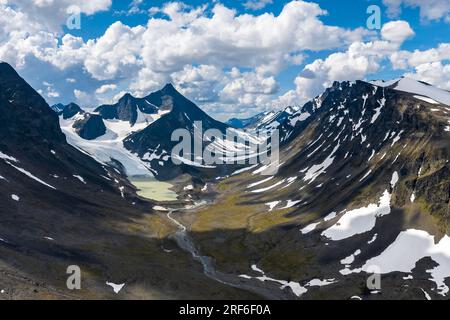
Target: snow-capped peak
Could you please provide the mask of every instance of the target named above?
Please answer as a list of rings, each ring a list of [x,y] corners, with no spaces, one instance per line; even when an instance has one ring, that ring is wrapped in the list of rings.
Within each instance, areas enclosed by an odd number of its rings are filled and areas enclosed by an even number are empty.
[[[433,86],[423,82],[408,78],[404,77],[403,78],[386,81],[371,81],[370,83],[377,86],[384,87],[388,87],[395,90],[400,91],[411,93],[420,96],[432,99],[439,103],[445,104],[450,106],[450,92]]]

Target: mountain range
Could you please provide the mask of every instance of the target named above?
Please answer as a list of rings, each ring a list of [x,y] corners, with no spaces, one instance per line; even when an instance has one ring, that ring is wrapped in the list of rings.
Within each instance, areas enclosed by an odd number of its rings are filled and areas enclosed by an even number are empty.
[[[450,93],[422,82],[404,78],[388,81],[352,81],[336,82],[319,96],[302,106],[260,114],[250,119],[232,119],[225,124],[213,119],[170,85],[141,99],[126,93],[116,104],[100,106],[90,112],[74,104],[49,106],[8,64],[0,63],[0,118],[1,124],[0,165],[1,217],[0,232],[1,268],[6,276],[3,284],[9,297],[104,298],[113,296],[104,282],[124,283],[124,298],[331,299],[448,299],[450,270],[449,205],[450,191]],[[180,165],[174,165],[171,151],[177,142],[171,140],[173,130],[184,129],[194,136],[199,122],[204,130],[233,131],[237,136],[258,141],[258,133],[280,132],[280,157],[277,173],[263,176],[264,164],[226,164],[210,166],[186,160]],[[169,181],[178,197],[170,203],[146,199],[130,181],[136,176]],[[80,264],[87,275],[87,289],[75,293],[65,290],[65,267],[72,264]],[[207,138],[202,145],[225,155],[232,150],[246,148],[239,143]],[[373,274],[381,276],[381,288],[368,288],[367,279]]]

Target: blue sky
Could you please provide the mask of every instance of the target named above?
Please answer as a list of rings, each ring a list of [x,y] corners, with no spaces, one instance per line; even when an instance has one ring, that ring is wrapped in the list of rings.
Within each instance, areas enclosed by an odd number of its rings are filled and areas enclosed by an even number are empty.
[[[432,4],[424,0],[318,0],[314,1],[228,0],[206,2],[194,0],[171,2],[166,1],[66,0],[45,4],[36,0],[9,0],[0,5],[0,13],[9,19],[0,19],[0,58],[14,65],[18,70],[51,103],[76,101],[84,107],[92,107],[115,100],[126,92],[143,96],[171,81],[182,92],[217,118],[224,119],[238,115],[245,116],[293,104],[301,105],[319,93],[334,80],[375,79],[390,79],[404,75],[426,81],[446,89],[450,89],[449,62],[450,1],[437,0]],[[369,5],[377,5],[381,10],[381,30],[368,30],[365,25],[369,15],[365,12]],[[65,24],[74,7],[81,12],[81,29],[68,29]]]

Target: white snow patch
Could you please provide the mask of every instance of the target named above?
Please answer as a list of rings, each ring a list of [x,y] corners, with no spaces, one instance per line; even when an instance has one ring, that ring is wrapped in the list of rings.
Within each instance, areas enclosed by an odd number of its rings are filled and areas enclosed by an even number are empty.
[[[302,229],[301,232],[303,235],[307,234],[315,230],[318,225],[320,225],[320,223],[313,223],[309,225]]]
[[[232,176],[237,175],[244,172],[249,171],[257,167],[258,166],[260,165],[258,164],[254,164],[256,165],[253,165],[249,167],[247,167],[237,170],[230,175]]]
[[[154,206],[153,209],[153,210],[157,211],[166,212],[170,211],[168,209],[162,206]]]
[[[424,293],[425,297],[428,301],[432,300],[430,296],[425,290],[421,288],[422,292]]]
[[[121,194],[121,197],[124,198],[125,198],[125,192],[124,194],[125,187],[123,186],[119,186],[119,190]]]
[[[368,260],[363,268],[365,270],[368,266],[375,265],[379,267],[382,274],[390,273],[395,271],[407,273],[411,273],[418,261],[425,257],[429,257],[436,262],[438,266],[428,271],[431,275],[431,280],[435,282],[438,287],[439,293],[444,296],[448,294],[449,289],[445,284],[444,280],[450,276],[450,237],[446,235],[441,239],[439,243],[435,244],[435,237],[429,234],[425,231],[413,229],[409,229],[400,233],[396,240],[382,253],[377,257]]]
[[[317,165],[313,165],[306,173],[304,178],[302,179],[305,181],[309,181],[309,184],[310,183],[314,182],[317,178],[317,177],[326,172],[325,170],[333,163],[335,156],[334,156],[336,152],[339,148],[341,144],[338,144],[327,158],[321,164]]]
[[[369,245],[373,243],[377,240],[378,234],[375,234],[372,239],[368,241],[368,243]]]
[[[79,180],[84,184],[86,184],[86,183],[83,177],[82,177],[78,175],[74,175],[72,176]]]
[[[322,280],[318,279],[314,279],[312,280],[305,285],[308,287],[316,286],[320,287],[330,285],[336,283],[335,279],[328,279]]]
[[[424,101],[431,104],[438,104],[440,103],[430,98],[424,97],[425,96],[414,95],[414,98]]]
[[[356,257],[357,256],[361,254],[361,250],[358,249],[352,254],[344,259],[343,259],[339,262],[344,265],[351,265],[354,261]]]
[[[359,181],[360,182],[361,182],[367,178],[372,172],[371,168]]]
[[[342,240],[358,234],[362,234],[372,230],[375,226],[377,218],[387,215],[391,212],[390,204],[391,196],[387,189],[385,191],[377,204],[369,204],[368,206],[361,208],[352,210],[347,212],[340,218],[338,222],[323,232],[322,235],[334,241]]]
[[[285,289],[285,288],[289,287],[296,296],[299,297],[303,295],[303,294],[307,292],[307,289],[296,282],[289,282],[287,281],[274,279],[266,276],[263,270],[259,269],[256,265],[252,265],[252,270],[261,274],[263,275],[259,277],[253,277],[246,275],[240,275],[241,278],[250,279],[256,279],[262,282],[267,282],[265,281],[273,282],[277,283],[281,285],[281,290]]]
[[[378,100],[379,106],[380,107],[375,109],[375,113],[372,118],[370,123],[373,124],[377,120],[381,113],[382,108],[385,106],[386,100],[384,96],[381,100]],[[384,95],[384,93],[382,94]]]
[[[293,207],[301,202],[301,200],[294,201],[292,200],[288,200],[288,201],[285,207],[284,207],[280,210],[292,208]]]
[[[397,172],[394,172],[390,183],[391,184],[391,188],[394,189],[394,188],[398,182],[399,181],[399,177]]]
[[[0,153],[0,159],[8,160],[13,162],[17,162],[15,163],[19,162],[16,158],[9,156],[1,152]]]
[[[268,187],[256,190],[250,191],[253,193],[260,193],[268,191],[284,183],[285,180],[282,180]]]
[[[279,201],[276,201],[272,202],[266,203],[267,206],[269,206],[269,212],[273,211],[273,209],[281,202]]]
[[[337,214],[336,212],[333,212],[329,214],[324,218],[325,223],[326,222],[327,222],[334,219],[335,218]]]
[[[56,190],[56,188],[48,184],[35,176],[26,170],[22,168],[16,166],[8,162],[7,162],[9,165],[13,167],[17,170],[31,178],[40,183],[52,189]]]
[[[115,284],[110,282],[106,282],[106,286],[107,285],[113,288],[113,290],[117,295],[120,292],[125,285],[125,283],[121,284]]]

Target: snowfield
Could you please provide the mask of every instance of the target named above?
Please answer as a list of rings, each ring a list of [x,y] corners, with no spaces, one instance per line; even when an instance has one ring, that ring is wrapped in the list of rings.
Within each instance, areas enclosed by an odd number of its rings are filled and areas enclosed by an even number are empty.
[[[437,243],[435,243],[435,237],[429,234],[425,231],[410,229],[399,234],[396,240],[382,253],[378,256],[367,261],[363,268],[364,271],[370,266],[377,266],[383,274],[399,271],[400,272],[411,273],[419,260],[425,257],[429,257],[440,265],[428,271],[431,276],[431,280],[435,282],[441,295],[448,295],[449,289],[444,282],[445,278],[450,277],[450,238],[446,235]]]
[[[379,81],[375,81],[369,82],[377,86],[384,87],[393,86],[394,90],[406,92],[414,94],[417,99],[433,104],[440,103],[450,106],[450,92],[443,90],[433,86],[428,85],[412,79],[406,78],[403,78],[385,82]]]
[[[358,234],[362,234],[368,232],[374,228],[376,223],[377,218],[390,214],[391,210],[390,204],[391,200],[391,194],[386,189],[377,204],[370,204],[365,207],[352,210],[345,213],[338,221],[338,222],[323,232],[322,235],[334,241],[346,239]],[[398,173],[394,172],[391,179],[390,185],[393,190],[399,180]]]
[[[141,160],[138,156],[133,154],[123,147],[123,141],[127,136],[134,132],[141,130],[146,127],[142,124],[137,124],[132,127],[128,121],[112,120],[104,120],[107,131],[104,135],[94,140],[85,140],[78,135],[72,126],[75,119],[64,119],[60,116],[60,126],[67,138],[68,143],[88,154],[100,163],[106,164],[110,163],[113,159],[119,162],[123,165],[128,176],[144,176],[153,177],[149,164]]]

